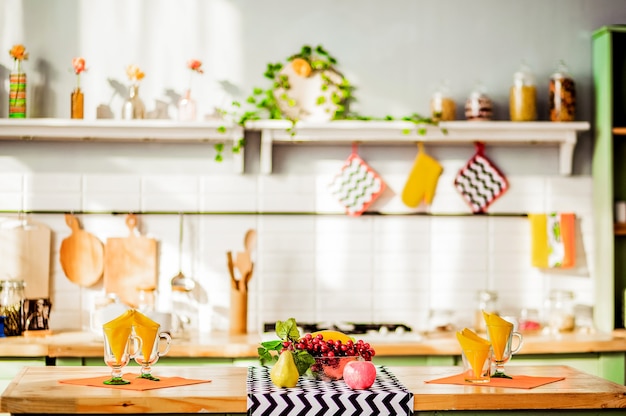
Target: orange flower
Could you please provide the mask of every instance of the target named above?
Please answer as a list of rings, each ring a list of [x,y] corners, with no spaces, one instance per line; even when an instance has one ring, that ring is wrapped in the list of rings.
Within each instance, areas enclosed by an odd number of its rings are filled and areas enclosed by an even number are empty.
[[[85,62],[84,58],[80,57],[76,57],[72,59],[72,66],[76,75],[78,75],[83,72],[87,70],[85,66]]]
[[[199,73],[199,74],[203,74],[204,70],[200,67],[202,66],[202,62],[198,60],[192,59],[187,62],[187,67],[193,71],[195,71]]]
[[[29,59],[28,58],[28,54],[24,45],[20,44],[17,44],[12,47],[9,52],[12,57],[16,60],[20,61]]]
[[[141,71],[139,67],[136,65],[129,65],[126,70],[126,73],[128,77],[131,81],[138,81],[142,80],[145,76],[145,73]]]

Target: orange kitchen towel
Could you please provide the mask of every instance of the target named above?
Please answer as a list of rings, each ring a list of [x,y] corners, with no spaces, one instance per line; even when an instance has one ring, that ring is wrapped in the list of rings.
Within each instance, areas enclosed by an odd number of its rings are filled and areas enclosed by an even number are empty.
[[[570,268],[575,266],[575,227],[576,221],[575,214],[571,213],[551,213],[549,214],[528,214],[531,226],[532,246],[532,264],[535,267],[546,268]]]
[[[489,382],[485,383],[474,383],[466,382],[463,373],[451,376],[427,381],[424,383],[437,384],[451,384],[476,386],[499,387],[530,389],[557,381],[563,380],[566,377],[543,377],[533,376],[515,375],[512,379],[500,378],[491,378]]]
[[[106,380],[111,379],[110,375],[93,377],[89,378],[69,379],[59,380],[59,383],[86,386],[111,388],[125,390],[147,390],[196,384],[211,382],[211,380],[188,379],[180,377],[165,377],[159,376],[160,381],[155,381],[139,378],[139,374],[128,373],[123,375],[123,379],[130,381],[130,384],[122,385],[107,385],[103,383]]]

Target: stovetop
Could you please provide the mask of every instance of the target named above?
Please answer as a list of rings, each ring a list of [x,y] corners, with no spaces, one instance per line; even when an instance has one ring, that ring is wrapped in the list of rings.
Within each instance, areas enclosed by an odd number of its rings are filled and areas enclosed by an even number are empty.
[[[298,326],[301,330],[302,334],[310,333],[322,330],[335,330],[354,335],[363,334],[374,331],[375,332],[383,332],[400,333],[411,332],[412,328],[410,326],[400,323],[354,323],[350,322],[342,323],[336,323],[320,322],[316,323],[306,322],[298,322]],[[275,332],[275,322],[264,323],[264,332]]]

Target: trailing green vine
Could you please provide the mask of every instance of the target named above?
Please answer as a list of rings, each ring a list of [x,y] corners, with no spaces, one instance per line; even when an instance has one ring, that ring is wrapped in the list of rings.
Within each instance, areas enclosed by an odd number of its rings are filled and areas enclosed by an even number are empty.
[[[438,121],[431,117],[425,117],[416,113],[399,118],[388,116],[381,118],[366,116],[350,111],[350,104],[356,101],[352,84],[334,68],[338,62],[323,46],[319,45],[314,48],[308,45],[304,45],[299,52],[290,56],[286,60],[296,74],[305,77],[319,74],[322,81],[319,95],[316,100],[316,105],[326,105],[329,99],[333,103],[334,112],[329,119],[336,120],[400,120],[414,122],[417,127],[417,135],[426,135],[428,125],[438,126]],[[237,124],[244,127],[248,120],[277,119],[289,120],[291,124],[287,131],[295,136],[295,126],[299,119],[298,115],[287,115],[285,109],[297,109],[298,104],[294,98],[289,95],[291,88],[289,76],[284,73],[285,65],[281,62],[270,63],[266,66],[264,77],[270,81],[270,85],[265,88],[255,87],[246,99],[246,104],[252,108],[241,113],[242,104],[236,101],[232,102],[233,111],[229,113],[224,109],[219,110],[223,116],[229,115],[235,119]],[[215,158],[218,162],[223,160],[224,143],[219,143],[214,146],[217,153]],[[246,143],[242,137],[233,147],[233,152],[238,154]],[[220,127],[219,132],[226,133],[226,127]],[[403,133],[410,134],[412,130],[407,128]],[[281,109],[281,103],[286,106]]]

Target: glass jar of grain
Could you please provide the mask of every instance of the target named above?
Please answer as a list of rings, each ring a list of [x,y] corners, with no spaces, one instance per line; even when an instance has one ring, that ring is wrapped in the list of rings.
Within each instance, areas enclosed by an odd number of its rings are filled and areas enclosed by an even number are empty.
[[[509,105],[510,111],[510,117],[511,121],[533,121],[537,119],[536,100],[536,90],[535,79],[528,65],[522,64],[521,69],[514,73],[513,84],[510,89]]]
[[[25,298],[24,291],[24,282],[21,280],[4,280],[0,282],[0,316],[4,316],[4,334],[7,336],[18,336],[22,334],[23,330],[23,326],[21,314],[22,308],[22,304]]]
[[[450,94],[449,85],[448,81],[444,81],[435,92],[432,97],[430,103],[431,117],[433,121],[448,121],[455,120],[456,105]]]
[[[575,121],[576,101],[575,84],[573,79],[569,72],[567,67],[562,60],[556,72],[551,75],[549,85],[549,112],[550,120],[555,122],[564,121]]]

